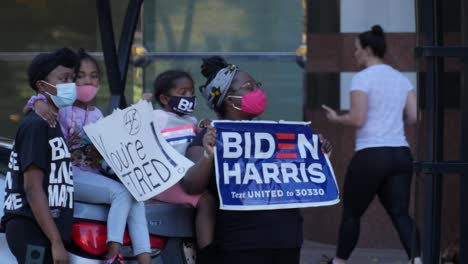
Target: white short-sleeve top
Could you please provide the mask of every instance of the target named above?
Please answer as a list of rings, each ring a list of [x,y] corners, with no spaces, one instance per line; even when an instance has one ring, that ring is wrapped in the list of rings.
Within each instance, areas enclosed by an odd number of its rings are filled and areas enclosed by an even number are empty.
[[[368,109],[366,121],[362,127],[357,130],[355,150],[357,151],[365,148],[390,146],[391,147],[408,146],[404,130],[404,122],[403,118],[404,110],[408,94],[413,88],[411,82],[403,75],[398,71],[388,65],[382,64],[378,64],[369,67],[356,74],[351,81],[350,91],[360,91],[365,92],[368,96]]]

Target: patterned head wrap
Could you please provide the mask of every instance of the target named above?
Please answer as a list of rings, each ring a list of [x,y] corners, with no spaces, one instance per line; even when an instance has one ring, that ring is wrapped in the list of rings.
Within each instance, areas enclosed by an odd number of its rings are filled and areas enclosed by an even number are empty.
[[[228,91],[231,84],[233,78],[238,71],[238,67],[235,65],[229,65],[225,68],[219,70],[215,77],[211,82],[204,86],[200,86],[200,90],[204,97],[207,99],[209,107],[212,109],[220,107]]]

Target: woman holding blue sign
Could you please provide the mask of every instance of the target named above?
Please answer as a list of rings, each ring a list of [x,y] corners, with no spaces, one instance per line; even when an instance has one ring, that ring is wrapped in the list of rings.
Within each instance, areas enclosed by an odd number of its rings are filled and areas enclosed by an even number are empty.
[[[300,249],[303,241],[302,232],[302,218],[299,209],[281,209],[275,210],[236,211],[218,210],[216,220],[215,239],[216,250],[212,252],[213,261],[208,263],[241,263],[246,264],[250,263],[261,264],[286,263],[290,264],[299,263],[300,257]],[[201,67],[202,73],[207,79],[206,84],[199,89],[207,100],[210,107],[218,116],[222,120],[251,120],[264,112],[266,105],[267,98],[260,86],[252,76],[246,72],[241,71],[234,65],[229,64],[221,57],[216,56],[203,60]],[[187,192],[194,194],[201,193],[208,187],[213,193],[219,194],[215,182],[215,173],[214,166],[205,168],[205,171],[192,175],[186,175],[181,183]],[[205,151],[203,146],[209,143],[214,144],[216,139],[202,141],[205,131],[201,131],[188,148],[186,154],[191,159],[195,161],[205,156],[214,154]],[[215,253],[219,259],[215,260]]]
[[[409,214],[409,202],[412,173],[412,159],[410,149],[404,133],[404,124],[410,125],[415,123],[417,119],[416,94],[409,80],[399,72],[382,61],[386,50],[385,38],[382,28],[376,24],[370,31],[362,32],[355,41],[355,51],[354,55],[359,65],[366,68],[354,76],[351,83],[351,107],[348,113],[339,115],[327,106],[322,106],[327,112],[327,118],[334,123],[351,126],[357,128],[355,154],[349,165],[344,185],[343,203],[344,205],[336,256],[330,263],[345,263],[351,254],[359,238],[360,218],[376,195],[390,216],[408,256],[412,263],[421,263],[419,235],[415,225]]]

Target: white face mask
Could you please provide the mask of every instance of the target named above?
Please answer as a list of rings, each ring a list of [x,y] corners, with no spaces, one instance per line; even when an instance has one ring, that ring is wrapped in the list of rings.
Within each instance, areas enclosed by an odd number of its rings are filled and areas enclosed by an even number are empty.
[[[50,97],[53,102],[56,106],[58,109],[68,106],[70,106],[75,102],[76,98],[76,85],[73,81],[73,83],[62,83],[55,85],[53,85],[44,81],[43,82],[45,83],[56,88],[57,92],[57,95],[53,95],[47,92],[46,92]]]

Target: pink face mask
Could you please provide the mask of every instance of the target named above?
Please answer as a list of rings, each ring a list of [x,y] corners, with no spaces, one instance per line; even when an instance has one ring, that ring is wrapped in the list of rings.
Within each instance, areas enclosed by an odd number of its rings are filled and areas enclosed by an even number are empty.
[[[98,87],[91,85],[85,85],[81,86],[77,86],[76,88],[77,92],[76,100],[87,103],[88,102],[90,102],[96,95],[98,91]]]
[[[266,95],[262,90],[258,88],[242,96],[228,96],[230,97],[237,98],[241,98],[241,108],[236,107],[238,106],[233,105],[234,108],[243,112],[258,115],[262,114],[265,110],[267,101]]]

